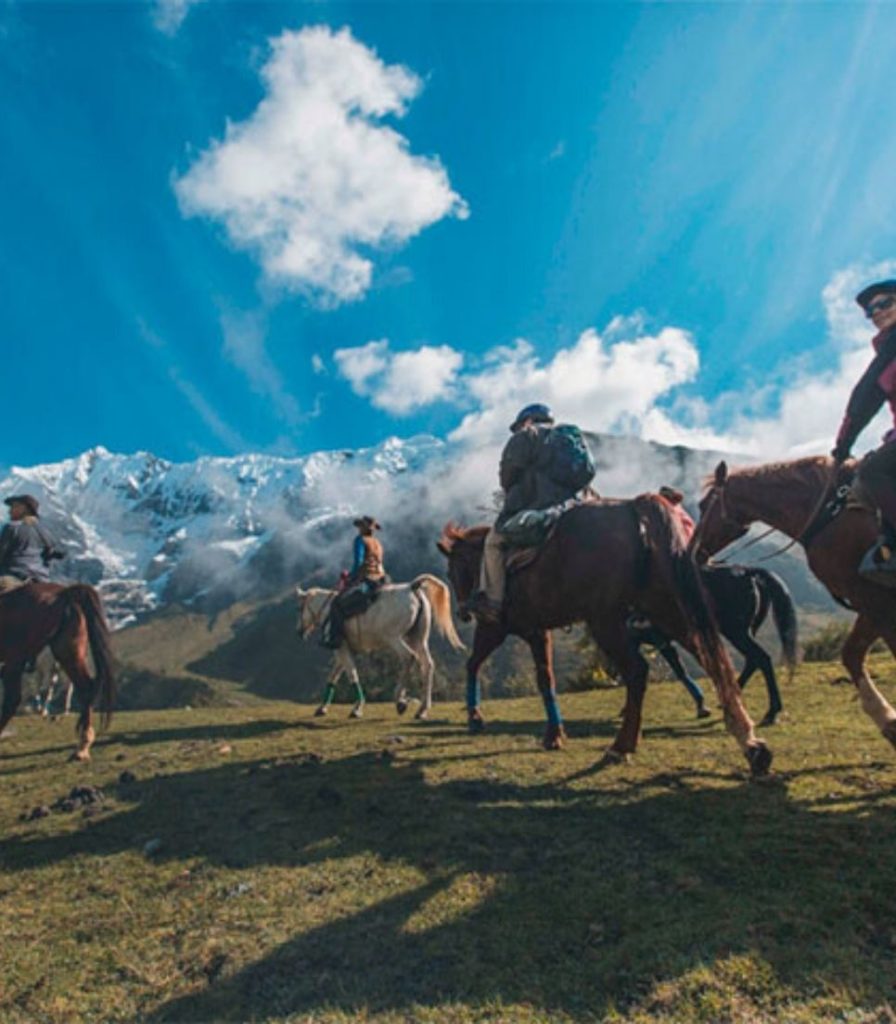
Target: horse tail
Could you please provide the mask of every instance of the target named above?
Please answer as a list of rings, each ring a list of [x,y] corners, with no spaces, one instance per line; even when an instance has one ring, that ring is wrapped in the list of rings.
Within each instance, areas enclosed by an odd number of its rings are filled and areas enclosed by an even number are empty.
[[[66,588],[64,594],[70,604],[79,608],[85,618],[88,634],[88,639],[96,675],[98,706],[102,713],[103,726],[109,726],[117,694],[110,634],[100,596],[95,588],[86,584],[76,584]]]
[[[771,603],[773,617],[781,642],[784,661],[791,678],[798,658],[797,646],[798,630],[796,611],[792,597],[784,581],[776,574],[768,570],[756,567],[751,570],[761,592]]]
[[[455,650],[465,650],[465,645],[456,632],[451,611],[450,590],[444,582],[430,574],[420,574],[410,584],[412,591],[423,590],[430,603],[433,610],[433,619],[439,631],[448,641]]]
[[[658,568],[665,568],[671,580],[679,609],[694,639],[697,652],[709,675],[736,688],[733,668],[722,643],[714,613],[711,606],[697,565],[688,549],[688,542],[674,514],[664,500],[652,495],[643,495],[634,499],[635,510],[651,548],[651,563]]]

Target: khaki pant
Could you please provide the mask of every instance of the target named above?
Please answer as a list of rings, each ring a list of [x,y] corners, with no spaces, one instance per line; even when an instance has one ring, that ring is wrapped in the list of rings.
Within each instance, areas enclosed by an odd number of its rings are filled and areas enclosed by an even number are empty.
[[[8,575],[0,576],[0,594],[6,593],[24,585],[26,581],[14,576]]]
[[[502,534],[493,526],[485,537],[480,577],[480,588],[486,595],[489,600],[499,605],[503,604],[505,584],[505,554]]]

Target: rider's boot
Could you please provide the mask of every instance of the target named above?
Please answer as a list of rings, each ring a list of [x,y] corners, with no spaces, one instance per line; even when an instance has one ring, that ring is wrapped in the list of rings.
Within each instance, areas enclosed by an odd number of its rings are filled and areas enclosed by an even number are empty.
[[[859,567],[860,574],[876,582],[896,587],[896,512],[896,493],[890,493],[890,487],[885,492],[880,488],[874,496],[880,509],[881,529],[877,542],[864,556]]]

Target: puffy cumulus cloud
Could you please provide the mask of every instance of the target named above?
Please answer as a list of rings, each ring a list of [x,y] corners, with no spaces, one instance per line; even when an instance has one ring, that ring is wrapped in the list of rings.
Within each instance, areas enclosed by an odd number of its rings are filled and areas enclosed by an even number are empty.
[[[467,217],[467,204],[451,187],[447,173],[437,158],[411,155],[408,140],[381,120],[387,116],[402,117],[421,88],[421,80],[407,67],[386,64],[345,29],[338,32],[322,26],[284,33],[271,41],[271,54],[260,72],[267,92],[252,115],[241,123],[228,123],[223,140],[213,142],[173,185],[185,215],[203,215],[222,222],[233,245],[254,251],[269,279],[307,293],[325,306],[361,298],[370,286],[373,267],[370,249],[404,243],[445,216]]]
[[[463,363],[463,356],[449,346],[423,346],[417,350],[392,352],[386,338],[362,346],[336,350],[334,356],[339,373],[348,381],[356,394],[369,398],[374,406],[397,416],[406,415],[422,407],[453,397],[456,380]]]
[[[176,34],[191,8],[204,0],[156,0],[152,8],[152,16],[154,25],[160,31],[168,35]]]
[[[660,400],[676,387],[695,379],[699,366],[699,356],[692,337],[684,330],[669,326],[652,335],[646,331],[640,318],[616,318],[602,335],[592,328],[583,332],[573,346],[558,351],[549,361],[541,360],[530,343],[521,339],[513,346],[494,349],[478,372],[465,375],[462,387],[476,408],[466,415],[451,436],[455,441],[482,442],[506,435],[507,427],[520,407],[536,400],[550,405],[563,420],[573,421],[590,430],[642,435],[644,422]]]

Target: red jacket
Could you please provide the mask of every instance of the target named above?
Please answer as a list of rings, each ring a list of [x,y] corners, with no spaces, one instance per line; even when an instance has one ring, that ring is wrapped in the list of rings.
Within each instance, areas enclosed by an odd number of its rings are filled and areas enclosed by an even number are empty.
[[[837,436],[835,451],[846,457],[859,435],[885,402],[889,402],[893,417],[894,425],[883,438],[885,444],[896,440],[896,328],[878,333],[872,340],[875,356],[853,390],[848,403],[846,412]]]

